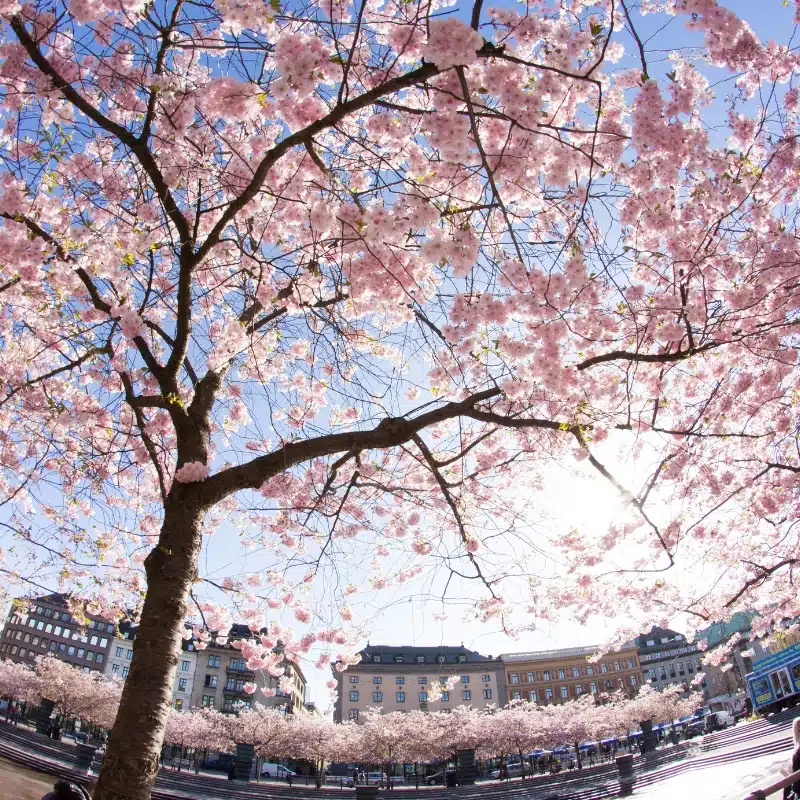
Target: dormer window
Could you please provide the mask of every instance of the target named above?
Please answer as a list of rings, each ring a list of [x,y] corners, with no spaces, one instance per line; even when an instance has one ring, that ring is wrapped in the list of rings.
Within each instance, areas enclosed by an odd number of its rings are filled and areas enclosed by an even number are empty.
[[[445,656],[441,655],[437,656],[437,662],[441,664],[444,663],[445,663]]]
[[[461,663],[465,663],[467,660],[466,655],[460,654],[462,655],[458,655],[458,662]]]
[[[395,655],[394,658],[395,663],[403,663],[404,661],[404,656],[400,655]]]
[[[381,661],[381,656],[379,655],[374,655],[373,658],[373,662],[376,663],[380,663]]]
[[[424,664],[425,660],[425,657],[421,655],[418,655],[416,658],[416,663],[423,664]]]

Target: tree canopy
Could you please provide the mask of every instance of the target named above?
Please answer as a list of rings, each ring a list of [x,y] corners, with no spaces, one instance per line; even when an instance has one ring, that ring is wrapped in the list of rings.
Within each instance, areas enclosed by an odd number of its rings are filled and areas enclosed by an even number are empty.
[[[376,590],[440,569],[444,587],[475,583],[478,617],[500,619],[509,631],[569,609],[582,620],[594,613],[618,616],[621,635],[685,612],[698,628],[745,608],[757,612],[757,633],[800,612],[792,575],[797,557],[797,247],[797,52],[784,44],[761,41],[748,24],[715,0],[532,0],[515,7],[451,6],[439,0],[156,0],[62,0],[22,4],[2,0],[0,251],[0,481],[5,585],[71,589],[96,612],[121,614],[140,603],[141,630],[98,790],[99,799],[146,797],[154,776],[185,615],[210,630],[224,630],[231,613],[260,630],[266,614],[290,613],[244,654],[252,668],[277,668],[276,640],[295,658],[322,642],[343,665],[353,658],[348,597],[360,586],[332,578],[313,596],[315,580],[355,561]],[[552,465],[582,463],[618,493],[626,509],[605,536],[576,530],[557,542],[557,573],[543,580],[527,557],[541,548],[529,510]],[[214,531],[247,549],[249,568],[232,574],[200,557]],[[672,52],[665,67],[657,33],[669,16],[681,17],[697,50]],[[623,481],[614,466],[632,458],[636,483]]]

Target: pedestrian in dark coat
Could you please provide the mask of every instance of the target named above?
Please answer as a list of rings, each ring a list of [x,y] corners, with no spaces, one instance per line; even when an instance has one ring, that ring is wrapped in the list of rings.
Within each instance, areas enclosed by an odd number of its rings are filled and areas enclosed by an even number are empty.
[[[54,786],[53,791],[45,795],[41,800],[91,800],[90,794],[78,784],[65,781],[58,781]]]
[[[794,750],[790,764],[783,768],[782,772],[787,775],[800,771],[800,716],[794,720],[792,729]],[[784,800],[800,800],[800,780],[792,785],[784,788],[783,796]]]

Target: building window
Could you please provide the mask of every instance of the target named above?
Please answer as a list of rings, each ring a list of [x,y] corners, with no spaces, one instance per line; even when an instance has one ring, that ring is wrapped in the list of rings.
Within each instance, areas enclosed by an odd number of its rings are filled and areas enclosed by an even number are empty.
[[[53,625],[48,623],[45,627],[45,632],[47,633],[51,633],[53,630]]]
[[[39,631],[43,630],[44,628],[45,623],[41,620],[37,622],[37,626],[36,626]]]
[[[576,678],[580,677],[580,671],[579,667],[573,667],[572,670],[572,675],[575,679]]]
[[[351,684],[358,684],[359,682],[359,676],[353,675],[351,675],[349,679]]]
[[[56,641],[52,641],[49,646],[49,650],[53,652],[55,652],[58,648],[58,644]]]
[[[597,686],[596,682],[592,681],[591,683],[590,681],[590,691],[593,695],[597,693]]]
[[[534,682],[534,673],[532,672],[528,672],[527,675],[527,682]]]
[[[190,667],[190,661],[188,660],[182,660],[181,665],[181,671],[185,671],[183,672],[189,671]]]
[[[187,683],[187,679],[185,678],[179,678],[178,683],[178,690],[182,692],[186,692]]]
[[[29,618],[27,625],[28,627],[33,628],[36,626],[36,620],[33,618]]]
[[[405,681],[404,677],[397,677],[396,680],[396,684],[399,685],[404,685]]]
[[[373,684],[382,684],[382,677],[377,676],[373,676]]]
[[[632,687],[635,687],[637,684],[637,679],[635,675],[631,675],[630,678],[630,682]]]
[[[440,685],[444,685],[447,684],[448,680],[448,678],[443,676],[441,677],[439,677],[439,683]]]
[[[655,641],[653,640],[647,640],[646,643],[647,646],[651,647],[655,645]]]
[[[220,668],[220,655],[209,655],[208,662],[207,666],[213,668]]]
[[[416,656],[416,663],[424,663],[425,661],[425,657],[423,656]]]
[[[29,643],[31,640],[31,636],[29,633],[25,633],[24,636],[24,642]]]
[[[460,654],[462,655],[458,655],[458,663],[466,663],[467,660],[466,655]]]
[[[467,701],[472,699],[471,698],[471,690],[465,689],[462,693],[463,700]]]
[[[488,683],[490,680],[490,675],[486,674],[483,674],[481,677],[481,681],[485,683]]]
[[[612,684],[611,680],[605,680],[605,689],[607,690],[611,690],[612,688]]]
[[[661,668],[660,666],[660,676],[661,680],[665,680],[667,679],[666,668],[662,666]]]
[[[701,659],[700,657],[696,657],[695,660],[696,669],[699,671],[702,668]]]
[[[80,658],[84,658],[86,652],[84,648],[79,648],[77,651],[77,657]]]
[[[67,654],[70,656],[74,656],[76,651],[75,647],[70,645],[67,649]]]
[[[112,675],[117,676],[119,672],[119,666],[118,664],[114,664],[113,666],[112,664]]]
[[[693,674],[694,670],[691,660],[689,658],[686,663],[686,670],[687,670],[689,674]]]
[[[674,679],[676,676],[674,664],[669,664],[669,674],[670,678]]]
[[[381,661],[381,656],[379,655],[374,655],[373,658],[373,662],[376,663],[380,663]]]
[[[462,675],[461,678],[461,682],[462,684],[466,684],[470,682],[469,676],[467,675]]]
[[[133,651],[132,649],[128,649],[125,653],[125,657],[127,660],[131,660]]]
[[[62,632],[62,630],[61,626],[55,626],[54,631],[53,631],[55,635],[60,636]]]
[[[179,712],[183,710],[183,706],[184,702],[183,699],[179,698],[175,700],[175,709]]]
[[[215,697],[212,695],[203,695],[201,702],[203,707],[214,708],[215,704]]]
[[[119,646],[115,648],[115,656],[119,658],[123,657],[124,649],[123,647]]]
[[[587,675],[591,677],[594,673],[594,668],[591,664],[587,666]]]
[[[349,719],[353,721],[358,721],[359,716],[359,712],[358,709],[350,709],[349,714]]]
[[[619,678],[618,681],[618,688],[623,689],[624,689],[625,685],[624,680],[623,678]]]
[[[510,677],[511,679],[511,683],[515,685],[519,683],[518,673],[511,673]]]
[[[537,702],[537,694],[536,690],[530,690],[529,693],[529,700],[532,702]]]
[[[110,623],[109,622],[106,626],[106,631],[109,633],[113,633],[114,631],[114,625]]]
[[[395,655],[394,658],[395,663],[404,663],[404,656],[400,655]]]
[[[615,671],[620,671],[620,663],[619,661],[615,661],[614,664]]]
[[[31,643],[35,646],[39,644],[39,638],[38,636],[34,636]]]
[[[27,652],[26,648],[20,648],[19,652],[19,656],[22,658],[24,658],[25,657]]]
[[[122,677],[123,679],[127,678],[127,677],[129,673],[129,667],[125,665],[122,669]]]
[[[649,676],[651,681],[655,681],[656,679],[656,672],[655,668],[650,668],[649,671]]]
[[[373,692],[373,702],[382,702],[382,692],[378,691],[377,692]]]
[[[439,664],[445,663],[445,657],[446,656],[441,655],[437,656],[437,663],[441,663]]]
[[[61,653],[66,653],[66,644],[62,643],[58,643],[58,651]]]
[[[422,676],[424,677],[419,677],[418,682],[420,685],[424,685],[427,684],[427,677],[426,677]]]
[[[633,669],[634,666],[633,661],[632,659],[627,659],[627,668],[629,669]]]
[[[583,693],[583,686],[582,684],[578,684],[575,688],[576,688],[576,695],[580,697]]]
[[[246,671],[247,667],[245,659],[231,659],[230,663],[229,665],[230,669],[242,671]]]
[[[401,703],[401,702],[405,702],[405,692],[401,691],[397,691],[399,692],[396,692],[396,702]]]
[[[18,649],[16,645],[13,645],[11,648],[11,655],[15,655],[17,653],[17,649]]]
[[[428,698],[428,695],[426,691],[420,691],[419,694],[419,701],[422,702],[427,702]]]
[[[546,687],[545,692],[545,696],[547,700],[552,700],[553,698],[553,691],[551,687]]]
[[[678,662],[677,666],[678,668],[678,675],[680,676],[684,676],[685,674],[684,666],[682,662]]]
[[[441,692],[441,700],[444,702],[449,702],[450,698],[450,694],[449,690],[445,690]]]
[[[205,679],[204,686],[208,688],[217,688],[217,675],[206,674]]]
[[[560,693],[561,697],[565,699],[568,698],[568,687],[563,685],[560,689]]]
[[[550,671],[548,670],[544,670],[543,675],[543,680],[546,681],[550,681],[551,679]]]
[[[559,669],[558,672],[558,678],[562,680],[566,678],[564,669]]]
[[[91,650],[87,650],[86,656],[86,660],[90,661],[94,661],[95,659],[95,652]]]
[[[62,634],[65,638],[69,638],[71,634],[72,633],[70,629],[66,628],[64,628],[62,632]]]
[[[512,700],[520,700],[521,698],[521,694],[519,690],[514,690],[512,693]]]
[[[607,664],[605,663],[601,663],[600,668],[601,666],[601,673],[607,673],[608,669]]]
[[[358,690],[351,690],[349,695],[351,703],[352,702],[358,702],[359,697],[359,693]]]
[[[662,637],[661,639],[661,643],[667,643],[670,641],[669,638],[670,637]]]
[[[91,636],[90,641],[89,643],[94,646],[97,646],[99,642],[99,637],[95,635]]]

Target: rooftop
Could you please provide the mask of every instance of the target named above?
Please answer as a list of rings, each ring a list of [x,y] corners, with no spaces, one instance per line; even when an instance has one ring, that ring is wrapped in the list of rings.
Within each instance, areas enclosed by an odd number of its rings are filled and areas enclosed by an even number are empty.
[[[494,661],[493,658],[468,649],[463,646],[411,646],[375,645],[369,644],[359,652],[362,663],[416,663],[433,664],[478,663]]]
[[[594,656],[603,650],[602,645],[594,645],[592,646],[554,649],[537,651],[501,654],[500,659],[505,662],[519,662],[553,660],[551,659]],[[621,646],[620,651],[634,648],[633,642],[626,642]]]

